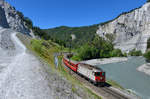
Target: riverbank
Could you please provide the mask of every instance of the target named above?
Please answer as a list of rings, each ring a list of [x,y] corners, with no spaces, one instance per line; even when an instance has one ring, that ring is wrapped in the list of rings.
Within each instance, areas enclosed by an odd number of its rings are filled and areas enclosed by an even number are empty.
[[[146,74],[150,76],[150,64],[148,62],[147,64],[143,64],[143,65],[137,68],[137,70]]]
[[[97,65],[101,65],[113,63],[124,62],[125,62],[129,59],[126,57],[115,57],[111,58],[107,58],[99,59],[94,59],[85,61],[81,61],[81,63],[84,63],[96,66]]]

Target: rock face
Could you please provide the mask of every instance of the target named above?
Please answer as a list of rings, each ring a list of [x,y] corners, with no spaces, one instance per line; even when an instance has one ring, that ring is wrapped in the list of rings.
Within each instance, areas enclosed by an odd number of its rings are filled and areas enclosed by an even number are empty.
[[[146,51],[147,47],[147,40],[150,36],[150,3],[146,3],[141,7],[137,9],[133,10],[128,13],[123,14],[118,17],[114,20],[107,23],[103,25],[100,25],[98,31],[97,29],[97,34],[102,37],[105,37],[106,34],[114,34],[115,36],[114,45],[115,43],[115,48],[119,48],[120,49],[124,52],[128,52],[133,49],[140,50],[144,53]]]
[[[24,22],[21,18],[17,13],[17,12],[14,7],[13,7],[9,4],[3,0],[0,0],[0,24],[3,28],[10,27],[12,29],[25,34],[29,34],[30,32],[30,31],[27,26],[26,26]]]
[[[1,6],[0,9],[0,27],[8,28],[9,27],[5,14],[4,10]]]

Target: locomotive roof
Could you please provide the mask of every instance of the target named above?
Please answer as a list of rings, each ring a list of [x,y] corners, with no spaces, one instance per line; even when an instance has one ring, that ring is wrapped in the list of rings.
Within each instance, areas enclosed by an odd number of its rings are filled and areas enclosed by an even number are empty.
[[[90,64],[80,63],[80,65],[92,70],[93,69],[100,70],[98,71],[103,72],[103,70],[102,69],[95,66],[89,65]]]

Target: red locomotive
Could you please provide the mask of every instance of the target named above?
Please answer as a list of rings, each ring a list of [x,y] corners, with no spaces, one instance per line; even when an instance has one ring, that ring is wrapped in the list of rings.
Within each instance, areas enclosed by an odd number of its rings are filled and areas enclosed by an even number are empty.
[[[73,71],[83,76],[88,79],[92,82],[97,85],[101,85],[105,83],[105,72],[103,70],[93,66],[81,63],[77,63],[69,60],[67,57],[67,54],[63,59],[64,64],[68,67]]]

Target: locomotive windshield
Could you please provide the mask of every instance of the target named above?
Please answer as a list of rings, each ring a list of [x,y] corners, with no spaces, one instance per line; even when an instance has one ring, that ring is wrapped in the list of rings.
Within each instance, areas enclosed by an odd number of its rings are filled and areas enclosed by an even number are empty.
[[[100,72],[95,72],[95,76],[100,76],[101,75]],[[105,76],[105,72],[102,72],[102,76]]]
[[[95,76],[100,76],[100,72],[95,72]]]

